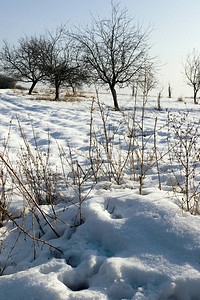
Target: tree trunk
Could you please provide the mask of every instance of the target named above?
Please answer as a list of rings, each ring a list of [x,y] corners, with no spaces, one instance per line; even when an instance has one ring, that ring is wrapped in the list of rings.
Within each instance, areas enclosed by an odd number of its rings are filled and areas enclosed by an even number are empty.
[[[71,84],[73,94],[77,93],[76,92],[76,88],[72,85]]]
[[[161,98],[161,92],[159,92],[157,100],[158,106],[157,108],[160,112],[161,110],[160,100]]]
[[[171,98],[172,97],[172,93],[170,84],[169,83],[168,90],[168,98]]]
[[[115,110],[118,111],[120,110],[118,104],[117,98],[117,94],[115,88],[111,86],[110,87],[110,88],[112,95],[114,103]]]
[[[37,81],[33,81],[28,93],[30,95],[31,95],[33,90],[37,83]]]
[[[194,104],[198,104],[197,99],[197,92],[198,92],[194,87]]]
[[[60,85],[59,84],[55,84],[55,100],[56,102],[59,98],[59,89]]]

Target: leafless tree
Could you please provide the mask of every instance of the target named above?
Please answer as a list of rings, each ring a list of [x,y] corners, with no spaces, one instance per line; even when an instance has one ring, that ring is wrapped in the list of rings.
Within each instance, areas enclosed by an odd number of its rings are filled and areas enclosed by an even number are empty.
[[[147,98],[149,94],[150,91],[155,88],[158,82],[156,76],[156,70],[154,65],[154,61],[147,57],[144,61],[143,67],[141,69],[139,73],[139,75],[136,79],[136,84],[137,82],[138,87],[142,92],[142,94],[145,90],[146,98]]]
[[[133,82],[133,78],[137,75],[141,68],[148,49],[147,44],[147,39],[149,35],[149,29],[143,32],[140,26],[132,24],[132,19],[128,17],[127,10],[120,10],[119,5],[112,2],[112,8],[110,18],[97,19],[93,18],[92,25],[82,30],[80,28],[72,35],[79,43],[82,54],[85,61],[91,69],[92,74],[95,81],[108,86],[112,94],[115,109],[119,110],[117,98],[116,87],[122,87],[127,86]]]
[[[84,84],[87,85],[91,83],[91,75],[89,71],[84,64],[83,64],[79,61],[74,69],[74,71],[72,71],[70,75],[67,79],[66,86],[72,88],[72,92],[75,93],[77,89],[82,87]]]
[[[77,50],[73,44],[72,39],[69,35],[66,34],[65,26],[61,26],[57,28],[56,33],[47,32],[44,38],[44,46],[42,50],[43,54],[42,53],[41,68],[45,74],[45,81],[51,83],[49,84],[55,87],[55,100],[59,99],[59,91],[61,86],[69,86],[73,88],[73,90],[79,85],[86,79],[83,74],[81,68],[81,64],[79,63],[77,58],[78,54]]]
[[[6,75],[10,76],[15,79],[22,82],[31,83],[31,86],[29,90],[29,94],[31,94],[34,88],[39,81],[41,81],[44,76],[44,73],[42,69],[38,67],[39,58],[41,54],[41,50],[43,47],[43,38],[34,36],[28,37],[26,36],[18,40],[18,45],[16,46],[12,45],[11,47],[5,40],[4,45],[0,52],[0,56],[3,69]]]
[[[198,104],[197,99],[197,94],[200,88],[200,56],[199,52],[195,49],[193,49],[193,51],[187,55],[184,65],[184,73],[185,75],[187,80],[187,84],[192,87],[193,87],[193,93],[194,103],[197,104]]]

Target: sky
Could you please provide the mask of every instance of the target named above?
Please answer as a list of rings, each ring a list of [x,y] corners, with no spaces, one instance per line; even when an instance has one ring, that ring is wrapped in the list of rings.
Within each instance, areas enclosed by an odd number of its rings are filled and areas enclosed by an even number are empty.
[[[152,29],[149,39],[151,47],[150,54],[156,57],[156,61],[159,66],[158,78],[159,84],[156,92],[163,91],[163,95],[167,95],[167,90],[169,81],[172,88],[173,97],[179,97],[192,96],[192,88],[187,86],[183,73],[184,71],[183,64],[187,54],[195,48],[200,51],[200,21],[199,17],[200,5],[200,0],[120,0],[121,8],[127,8],[130,18],[133,18],[133,22],[138,22],[143,26],[144,30],[150,25]],[[17,43],[17,40],[24,35],[40,34],[44,33],[45,29],[54,30],[57,26],[67,23],[69,27],[75,25],[84,26],[91,22],[91,15],[103,17],[109,16],[111,0],[11,0],[0,0],[0,48],[2,45],[2,41],[5,39],[11,44]]]

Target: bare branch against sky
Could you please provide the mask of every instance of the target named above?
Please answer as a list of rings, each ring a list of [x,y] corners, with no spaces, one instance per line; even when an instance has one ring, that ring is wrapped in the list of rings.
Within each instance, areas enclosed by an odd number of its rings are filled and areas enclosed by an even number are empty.
[[[130,16],[145,26],[152,25],[154,29],[151,35],[152,50],[152,55],[157,56],[159,61],[162,66],[160,70],[160,86],[164,88],[166,95],[169,80],[173,89],[173,94],[177,96],[190,96],[191,92],[184,80],[182,62],[185,58],[188,52],[193,48],[200,49],[200,39],[196,39],[199,34],[199,22],[200,0],[195,0],[191,1],[185,0],[170,0],[166,1],[154,0],[145,0],[141,1],[135,0],[123,0],[120,5],[126,7]],[[0,34],[0,47],[5,39],[10,43],[14,43],[25,34],[28,35],[41,34],[47,29],[52,30],[61,24],[68,22],[68,24],[81,26],[91,22],[91,15],[103,17],[108,15],[111,5],[110,0],[89,0],[85,1],[81,0],[33,0],[28,1],[26,0],[11,0],[1,1],[0,20],[1,31]]]

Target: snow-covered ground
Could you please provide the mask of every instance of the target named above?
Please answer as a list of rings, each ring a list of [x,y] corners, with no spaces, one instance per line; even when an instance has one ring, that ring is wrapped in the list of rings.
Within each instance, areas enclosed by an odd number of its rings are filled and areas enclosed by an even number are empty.
[[[181,210],[180,195],[172,193],[171,180],[172,173],[165,156],[159,162],[162,190],[158,189],[158,179],[156,165],[150,168],[144,180],[142,195],[139,194],[139,182],[126,173],[120,185],[113,180],[109,181],[104,178],[90,188],[87,182],[84,192],[90,191],[82,205],[82,224],[76,227],[72,226],[77,213],[76,201],[77,195],[72,187],[62,187],[63,198],[55,207],[56,215],[60,217],[55,222],[49,218],[59,234],[57,238],[45,221],[41,218],[43,235],[37,236],[58,248],[62,252],[36,241],[34,258],[34,241],[14,226],[11,220],[6,222],[0,230],[1,247],[0,252],[0,263],[3,274],[0,278],[0,300],[9,300],[46,299],[51,300],[80,299],[104,299],[119,300],[123,299],[142,300],[200,300],[200,217]],[[50,136],[51,150],[50,157],[52,166],[59,164],[59,155],[58,146],[67,149],[69,144],[83,168],[85,158],[88,154],[90,138],[91,107],[92,97],[72,102],[59,102],[36,100],[5,90],[0,90],[0,147],[1,153],[12,120],[9,143],[9,154],[14,166],[17,161],[22,140],[19,129],[18,119],[29,143],[34,147],[32,123],[40,151],[46,151],[48,144],[48,131]],[[179,102],[175,99],[161,99],[162,111],[156,110],[156,98],[150,98],[145,109],[144,133],[148,140],[146,146],[151,152],[154,147],[153,131],[156,117],[157,117],[157,150],[160,156],[168,151],[167,138],[169,128],[165,125],[167,121],[167,108],[175,114],[189,112],[189,119],[198,124],[200,107],[193,104],[191,99],[186,99],[186,102]],[[101,94],[100,99],[104,102],[110,131],[118,129],[115,136],[116,141],[121,139],[121,149],[126,150],[124,143],[128,136],[124,123],[134,112],[134,99],[128,95],[119,95],[119,103],[123,110],[123,114],[112,109],[112,101],[109,95]],[[28,232],[32,233],[32,214],[28,213],[22,221],[20,217],[21,208],[20,195],[15,192],[8,209],[15,215],[18,210],[17,220]],[[97,104],[93,113],[93,122],[98,136],[104,131]],[[141,101],[137,101],[137,122],[141,122]],[[43,205],[42,209],[47,213],[52,209],[49,205]],[[73,198],[73,203],[67,201]]]

